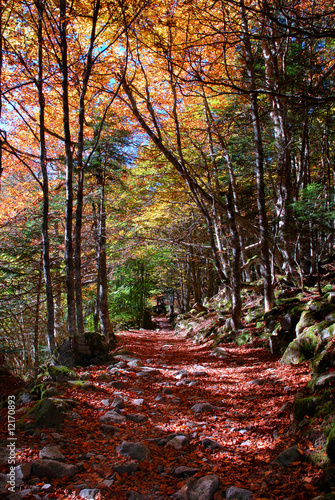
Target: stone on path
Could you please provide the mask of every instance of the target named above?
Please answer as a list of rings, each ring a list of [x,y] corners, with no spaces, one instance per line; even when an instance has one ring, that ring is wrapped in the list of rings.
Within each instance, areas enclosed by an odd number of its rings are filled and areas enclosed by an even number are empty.
[[[213,450],[216,449],[222,449],[223,447],[220,443],[216,442],[216,441],[209,438],[204,438],[201,442],[201,443],[205,448],[209,448]]]
[[[226,500],[250,500],[253,494],[251,491],[245,489],[239,488],[232,486],[233,487],[228,488],[226,492]]]
[[[179,478],[190,477],[196,474],[196,473],[200,471],[200,469],[199,468],[183,466],[179,466],[181,467],[177,467],[174,471],[174,475]]]
[[[209,475],[201,478],[197,481],[191,487],[188,495],[190,500],[212,500],[215,494],[219,487],[219,478],[215,475]]]
[[[61,452],[59,446],[53,445],[55,446],[46,446],[40,450],[39,455],[41,459],[46,459],[55,460],[61,462],[65,462],[65,457]]]
[[[123,441],[120,445],[116,447],[116,451],[120,454],[140,461],[144,461],[148,459],[150,455],[150,451],[149,451],[148,447],[141,443]]]
[[[32,474],[41,478],[46,477],[49,479],[60,479],[66,476],[72,477],[77,471],[77,467],[74,465],[66,464],[53,460],[40,459],[32,462]]]
[[[137,471],[139,467],[137,463],[134,461],[130,461],[132,462],[122,463],[117,463],[113,465],[113,469],[119,474],[131,474]]]
[[[274,461],[274,463],[276,463],[284,467],[291,464],[292,463],[303,459],[303,455],[300,452],[297,446],[293,446],[283,451]]]
[[[99,422],[102,424],[117,423],[121,423],[125,421],[126,421],[126,417],[122,415],[121,415],[115,411],[112,410],[107,412],[99,418]]]
[[[80,491],[79,496],[84,499],[90,500],[94,500],[100,494],[100,490],[98,489],[87,489],[87,488]]]
[[[209,403],[204,402],[206,403],[198,403],[194,404],[191,408],[191,411],[195,413],[201,413],[216,410],[217,408]]]

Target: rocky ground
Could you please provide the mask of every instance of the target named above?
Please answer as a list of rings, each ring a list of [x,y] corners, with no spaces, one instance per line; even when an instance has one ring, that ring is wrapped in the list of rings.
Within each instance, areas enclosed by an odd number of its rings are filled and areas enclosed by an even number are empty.
[[[122,332],[118,337],[118,347],[113,363],[75,370],[75,374],[65,374],[46,385],[43,401],[51,402],[51,415],[60,419],[46,417],[47,429],[35,430],[36,412],[22,418],[20,430],[16,429],[16,470],[15,493],[8,492],[8,450],[7,407],[1,410],[2,429],[1,436],[3,447],[0,486],[4,498],[40,498],[162,500],[171,498],[196,500],[245,499],[276,499],[303,500],[312,499],[321,494],[319,479],[320,469],[307,460],[314,445],[303,437],[303,429],[292,432],[292,407],[295,395],[305,386],[310,377],[307,363],[286,367],[265,348],[227,344],[212,351],[207,344],[199,345],[168,329],[161,318],[160,330],[152,331],[141,330]],[[35,403],[26,395],[16,401],[16,423]]]

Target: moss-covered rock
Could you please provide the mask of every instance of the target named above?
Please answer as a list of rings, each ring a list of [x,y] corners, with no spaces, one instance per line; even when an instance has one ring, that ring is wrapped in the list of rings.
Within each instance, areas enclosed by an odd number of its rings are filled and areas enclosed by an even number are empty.
[[[335,423],[333,422],[330,428],[329,434],[327,439],[326,452],[328,457],[331,461],[331,462],[335,463]]]
[[[68,368],[68,367],[61,365],[53,365],[48,367],[48,372],[52,380],[56,382],[61,382],[65,380],[75,380],[79,378],[79,377],[75,371]]]
[[[282,359],[281,358],[282,363],[287,365],[292,364],[297,364],[305,361],[311,359],[314,355],[316,351],[318,344],[319,340],[315,332],[314,326],[310,329],[308,329],[291,342],[284,353]]]
[[[28,431],[30,430],[48,428],[56,428],[62,425],[64,420],[63,414],[54,402],[48,398],[46,398],[37,402],[32,409],[30,409],[26,416],[21,419],[18,423],[18,427],[22,430]],[[28,421],[25,419],[28,418]]]
[[[302,421],[306,416],[309,417],[315,415],[320,399],[312,396],[313,397],[308,397],[297,399],[294,404],[293,409],[293,413],[294,419],[298,422]]]

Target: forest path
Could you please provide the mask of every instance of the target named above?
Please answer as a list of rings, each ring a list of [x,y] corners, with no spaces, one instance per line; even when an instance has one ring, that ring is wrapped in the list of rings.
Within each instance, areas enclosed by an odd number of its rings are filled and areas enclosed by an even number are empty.
[[[221,484],[214,500],[224,499],[226,489],[233,486],[253,491],[252,499],[275,499],[306,500],[314,498],[318,492],[314,486],[319,470],[300,460],[282,468],[272,462],[281,452],[294,444],[287,431],[292,423],[290,419],[290,407],[295,395],[309,379],[307,365],[284,366],[264,349],[226,344],[221,349],[222,358],[214,357],[208,345],[199,345],[166,329],[153,331],[141,330],[124,331],[118,334],[118,346],[130,351],[114,368],[103,366],[89,368],[91,386],[80,388],[68,388],[61,397],[74,399],[81,403],[75,408],[76,418],[67,419],[58,444],[68,463],[81,463],[81,471],[72,478],[57,481],[57,498],[79,498],[79,492],[83,487],[99,489],[98,498],[158,500],[169,499],[189,481],[175,472],[179,466],[199,468],[195,478],[216,474]],[[150,460],[138,461],[136,472],[116,468],[132,461],[116,449],[124,441],[144,444],[150,451]],[[101,426],[101,417],[106,418],[121,399],[119,414],[124,418],[119,422],[109,422],[113,428]],[[21,449],[21,457],[37,458],[41,443],[29,444],[26,436],[26,450]],[[171,433],[178,433],[187,437],[186,442],[171,440]],[[43,444],[56,444],[53,434],[49,433]],[[299,448],[306,449],[309,445],[298,435]],[[202,402],[213,406],[203,407]]]

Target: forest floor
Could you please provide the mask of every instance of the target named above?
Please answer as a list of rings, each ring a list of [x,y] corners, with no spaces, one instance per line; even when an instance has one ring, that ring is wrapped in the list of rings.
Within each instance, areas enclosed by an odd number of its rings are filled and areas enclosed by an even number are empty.
[[[38,459],[41,447],[58,444],[68,464],[80,464],[80,471],[71,478],[44,481],[52,485],[38,495],[42,498],[79,498],[79,491],[85,488],[95,488],[100,491],[96,498],[127,499],[134,491],[133,498],[154,499],[167,499],[183,487],[185,480],[175,474],[176,468],[183,466],[198,468],[195,478],[215,474],[219,477],[220,487],[214,498],[218,500],[225,498],[225,490],[231,485],[253,491],[252,499],[274,499],[307,500],[318,496],[317,481],[320,469],[301,459],[284,468],[272,462],[280,453],[294,444],[298,444],[302,454],[308,452],[311,443],[305,441],[303,435],[289,432],[292,425],[290,409],[296,394],[310,378],[307,364],[284,366],[264,348],[227,344],[223,346],[224,358],[214,357],[208,345],[199,345],[174,333],[161,319],[160,330],[153,331],[141,330],[124,331],[118,334],[118,345],[130,350],[145,366],[156,370],[143,377],[143,369],[126,366],[118,369],[119,388],[112,386],[107,366],[88,367],[77,372],[90,371],[91,388],[66,388],[60,397],[74,399],[79,403],[75,408],[75,418],[66,418],[64,426],[58,431],[44,431],[40,438],[17,432],[17,464]],[[139,469],[131,474],[120,474],[113,470],[113,464],[130,461],[115,450],[123,441],[142,442],[150,449],[150,459],[139,463]],[[98,419],[113,406],[113,402],[118,395],[126,404],[119,414],[141,414],[143,419],[140,423],[129,420],[112,425],[118,429],[111,435],[107,435]],[[173,433],[184,435],[189,439],[179,449],[158,441]],[[214,408],[199,414],[191,409],[196,403],[210,403]],[[219,447],[206,445],[205,437],[215,441]]]

